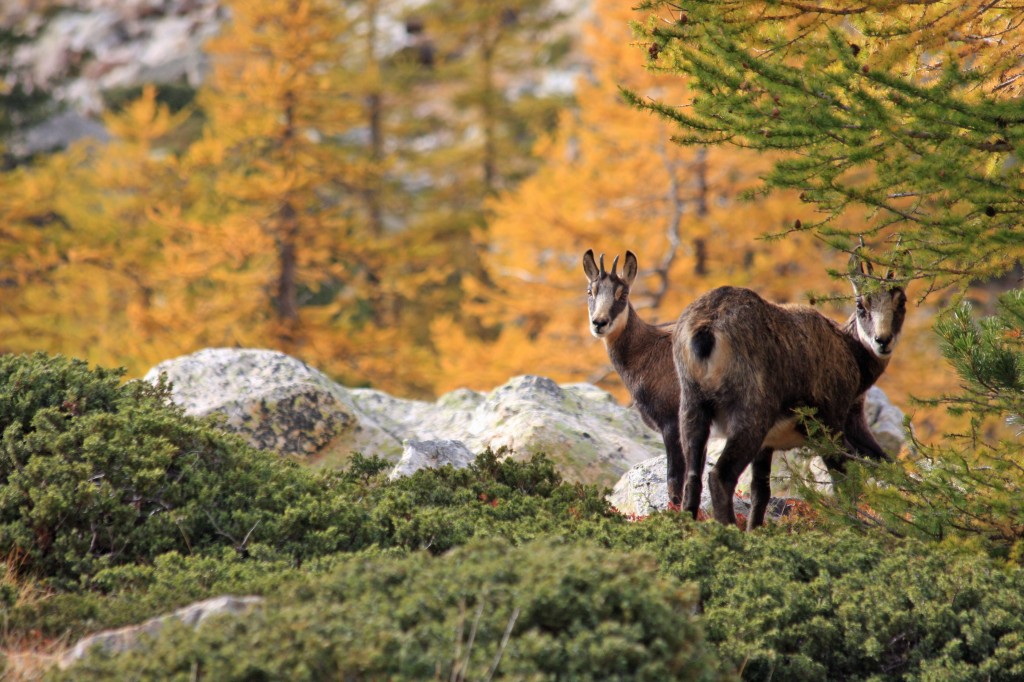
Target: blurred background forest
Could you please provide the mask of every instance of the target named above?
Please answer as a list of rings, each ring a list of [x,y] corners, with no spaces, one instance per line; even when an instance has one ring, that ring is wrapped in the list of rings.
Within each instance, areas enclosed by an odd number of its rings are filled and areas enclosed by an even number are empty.
[[[776,301],[818,301],[824,313],[844,320],[852,308],[847,281],[827,275],[844,267],[848,256],[803,231],[767,240],[817,216],[794,192],[757,192],[778,151],[675,145],[672,123],[628,105],[619,88],[669,104],[689,99],[687,77],[646,66],[658,56],[629,26],[645,16],[621,0],[512,0],[495,4],[468,0],[79,0],[75,2],[5,2],[0,14],[0,127],[4,157],[0,184],[0,352],[55,351],[140,375],[157,362],[209,346],[267,347],[293,354],[349,386],[371,386],[407,397],[430,397],[461,386],[487,390],[518,374],[533,372],[562,382],[591,381],[627,398],[600,343],[588,336],[581,254],[588,248],[611,255],[633,250],[642,271],[633,299],[645,320],[669,323],[698,294],[724,283],[747,286]],[[957,376],[943,360],[931,325],[952,295],[912,281],[907,329],[881,387],[913,417],[919,437],[957,428],[943,410],[911,405],[910,396],[930,397],[956,390]],[[973,282],[965,295],[988,312],[997,292],[1019,284],[1019,269],[1006,279]],[[852,206],[834,220],[835,227],[858,233],[874,216]]]

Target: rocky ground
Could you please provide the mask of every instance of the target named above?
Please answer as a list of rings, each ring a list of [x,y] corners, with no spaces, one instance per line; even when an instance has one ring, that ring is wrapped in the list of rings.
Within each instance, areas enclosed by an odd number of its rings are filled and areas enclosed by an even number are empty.
[[[566,479],[615,487],[610,500],[622,513],[642,515],[667,506],[665,457],[660,435],[644,425],[635,409],[620,405],[611,394],[590,384],[558,384],[542,376],[517,376],[486,394],[461,388],[430,402],[400,399],[376,390],[346,388],[295,358],[270,350],[208,349],[156,365],[144,379],[153,382],[163,375],[173,383],[173,398],[192,415],[221,415],[223,426],[240,434],[257,447],[303,458],[315,466],[339,466],[354,452],[382,457],[396,463],[392,476],[405,475],[425,466],[464,466],[485,449],[508,449],[513,456],[526,458],[539,451],[554,459]],[[904,442],[903,413],[877,387],[868,392],[868,421],[883,447],[896,453]],[[776,455],[772,494],[788,498],[793,474],[809,477],[823,487],[831,483],[821,461],[795,451]],[[721,441],[713,438],[708,451],[709,468],[720,449]]]

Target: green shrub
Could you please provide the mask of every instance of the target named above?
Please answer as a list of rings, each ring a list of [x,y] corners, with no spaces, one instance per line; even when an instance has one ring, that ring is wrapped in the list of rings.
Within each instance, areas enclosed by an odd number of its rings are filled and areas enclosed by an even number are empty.
[[[136,652],[111,659],[98,653],[54,679],[192,679],[199,673],[206,679],[324,680],[329,679],[486,679],[497,662],[494,679],[655,680],[725,680],[692,615],[692,591],[659,577],[649,556],[628,555],[596,547],[543,542],[514,547],[503,541],[480,541],[436,558],[420,552],[401,559],[354,557],[326,576],[301,582],[271,599],[259,614],[247,618],[215,620],[197,631],[178,626]]]
[[[723,657],[748,680],[1024,680],[1024,571],[1003,566],[985,554],[964,552],[962,547],[897,541],[881,536],[862,536],[849,531],[770,528],[747,534],[712,523],[691,524],[675,515],[662,514],[603,537],[611,548],[648,551],[656,555],[663,571],[683,583],[699,583],[704,629]]]
[[[390,485],[383,484],[381,459],[357,457],[347,472],[312,472],[273,454],[253,449],[208,421],[188,417],[169,401],[169,387],[138,382],[120,383],[121,371],[90,369],[85,362],[40,354],[0,358],[0,554],[14,557],[19,571],[66,586],[111,566],[146,562],[163,553],[201,554],[228,546],[244,557],[260,546],[275,557],[288,557],[297,564],[333,553],[375,546],[444,551],[480,534],[502,534],[519,541],[559,527],[563,516],[611,515],[598,488],[564,485],[550,461],[542,456],[521,464],[486,452],[470,469],[423,472]]]
[[[311,536],[325,534],[333,552],[349,543],[361,544],[359,510],[330,505],[329,489],[346,481],[321,478],[273,454],[256,450],[205,421],[188,417],[169,402],[169,387],[138,382],[120,384],[121,371],[90,369],[83,361],[40,355],[0,356],[0,554],[13,558],[18,571],[67,585],[108,566],[145,561],[168,551],[191,553],[226,546],[246,554],[249,543],[270,541],[301,559]],[[332,530],[340,523],[345,526],[344,536]]]

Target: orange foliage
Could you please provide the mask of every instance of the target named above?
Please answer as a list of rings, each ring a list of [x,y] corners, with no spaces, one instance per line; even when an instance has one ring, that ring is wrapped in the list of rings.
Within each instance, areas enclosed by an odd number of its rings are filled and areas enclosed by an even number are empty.
[[[733,148],[694,149],[672,143],[673,129],[661,120],[625,106],[619,94],[619,86],[669,102],[689,100],[683,80],[644,69],[647,52],[631,42],[628,21],[640,18],[624,4],[601,0],[595,3],[595,18],[585,31],[585,49],[592,62],[591,76],[578,83],[578,109],[563,113],[558,131],[536,147],[545,164],[536,174],[493,202],[489,230],[478,237],[495,289],[479,285],[467,306],[486,324],[500,330],[495,338],[482,342],[459,330],[450,319],[438,319],[433,326],[443,368],[439,391],[464,386],[486,389],[517,373],[537,373],[565,382],[593,380],[626,401],[626,391],[610,366],[603,345],[588,335],[581,255],[589,247],[612,256],[628,249],[637,253],[642,273],[632,297],[640,315],[650,322],[673,322],[685,305],[708,289],[725,284],[748,286],[774,301],[834,300],[820,305],[825,314],[844,320],[851,308],[849,283],[830,278],[827,271],[845,272],[847,258],[794,228],[806,209],[795,196],[781,193],[745,200],[744,195],[760,185],[760,175],[769,167],[769,158]],[[910,394],[931,395],[951,387],[954,373],[942,363],[930,329],[934,309],[912,307],[898,355],[879,385],[906,410]],[[943,427],[945,417],[929,413],[918,417],[926,429]],[[863,214],[845,216],[850,226],[867,220]],[[788,233],[784,239],[764,240],[764,235]]]

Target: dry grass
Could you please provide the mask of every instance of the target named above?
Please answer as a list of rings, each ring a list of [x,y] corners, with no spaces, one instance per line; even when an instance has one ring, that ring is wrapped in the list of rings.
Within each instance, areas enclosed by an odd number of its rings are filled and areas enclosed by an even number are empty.
[[[42,679],[46,671],[56,664],[68,647],[64,639],[47,638],[37,631],[11,631],[5,611],[0,611],[0,676],[2,682],[29,682]],[[18,569],[21,562],[17,555],[10,555],[0,566],[0,590],[9,600],[13,594],[13,605],[20,606],[31,604],[47,598],[49,593],[36,584],[20,577]]]

